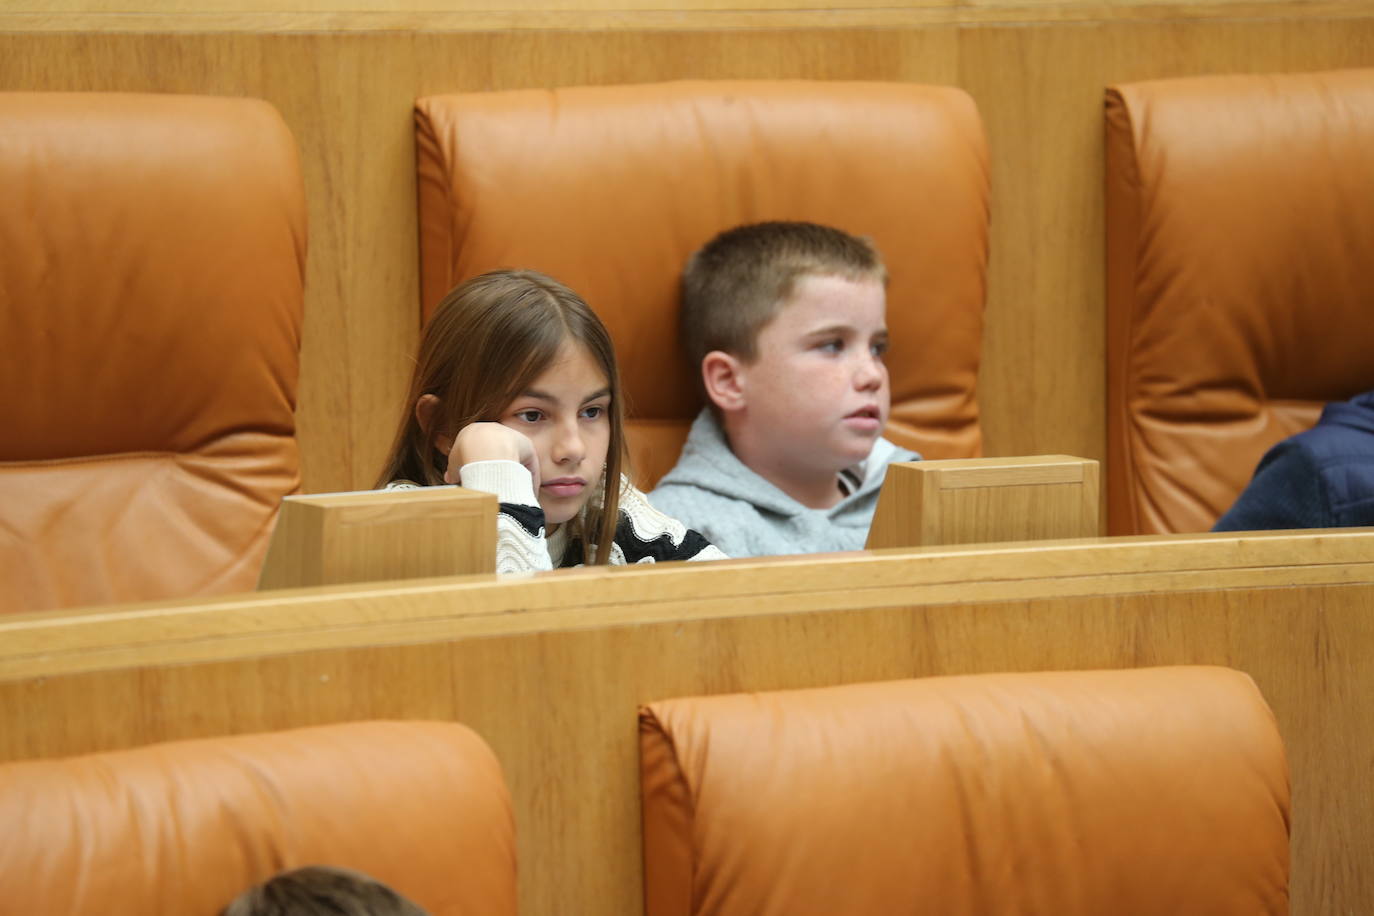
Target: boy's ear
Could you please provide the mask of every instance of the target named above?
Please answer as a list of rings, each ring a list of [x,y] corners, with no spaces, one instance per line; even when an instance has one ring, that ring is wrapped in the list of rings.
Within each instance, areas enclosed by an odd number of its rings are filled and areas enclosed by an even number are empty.
[[[434,448],[446,456],[451,452],[453,444],[453,436],[444,434],[436,429],[439,419],[440,399],[434,394],[424,394],[417,401],[415,407],[415,416],[418,424],[426,439],[431,442]]]
[[[704,387],[707,395],[719,410],[727,413],[742,409],[746,402],[746,390],[743,363],[734,355],[719,350],[710,352],[703,358],[701,369]]]

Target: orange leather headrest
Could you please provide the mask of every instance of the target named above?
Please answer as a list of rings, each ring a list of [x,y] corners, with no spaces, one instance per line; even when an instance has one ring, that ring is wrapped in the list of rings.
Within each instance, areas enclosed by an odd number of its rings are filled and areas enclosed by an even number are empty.
[[[264,102],[246,99],[104,93],[0,93],[0,186],[7,190],[0,221],[0,335],[11,358],[0,360],[0,475],[0,612],[250,590],[280,498],[299,486],[298,455],[294,435],[306,240],[304,195],[294,142],[277,111]]]
[[[176,742],[73,758],[0,764],[0,879],[7,911],[75,916],[142,916],[153,913],[214,915],[241,892],[282,870],[315,864],[345,866],[383,881],[436,916],[516,914],[515,836],[510,803],[495,755],[475,733],[459,724],[430,722],[366,722],[243,736]]]
[[[1087,916],[1184,912],[1242,914],[1287,912],[1289,804],[1288,770],[1273,717],[1250,678],[1227,668],[1187,668],[979,675],[662,701],[641,711],[641,751],[647,916],[939,913],[951,916],[1016,912]]]

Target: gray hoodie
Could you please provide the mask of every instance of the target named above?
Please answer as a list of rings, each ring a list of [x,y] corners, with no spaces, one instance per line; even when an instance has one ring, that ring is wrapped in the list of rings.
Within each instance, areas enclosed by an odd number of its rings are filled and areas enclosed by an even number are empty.
[[[731,557],[852,550],[863,549],[887,467],[891,462],[919,460],[919,455],[880,438],[865,461],[842,472],[841,477],[853,489],[830,509],[813,509],[802,505],[742,463],[732,452],[720,426],[709,409],[704,409],[694,422],[677,464],[648,496],[653,506],[697,531]]]

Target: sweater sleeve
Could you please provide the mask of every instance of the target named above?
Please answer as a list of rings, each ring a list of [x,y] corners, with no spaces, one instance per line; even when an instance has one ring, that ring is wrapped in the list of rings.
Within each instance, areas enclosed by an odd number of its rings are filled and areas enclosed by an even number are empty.
[[[1215,524],[1213,531],[1249,531],[1329,527],[1333,525],[1330,501],[1314,464],[1306,450],[1298,443],[1286,441],[1278,444],[1262,459],[1251,481],[1234,504]]]
[[[459,473],[462,487],[496,495],[499,503],[497,519],[496,573],[512,573],[552,569],[546,538],[545,517],[534,493],[532,476],[527,468],[515,461],[492,460],[475,462],[461,466]]]
[[[676,561],[702,561],[729,558],[699,533],[653,507],[641,492],[625,481],[620,495],[620,516],[617,528],[612,562],[631,564]]]

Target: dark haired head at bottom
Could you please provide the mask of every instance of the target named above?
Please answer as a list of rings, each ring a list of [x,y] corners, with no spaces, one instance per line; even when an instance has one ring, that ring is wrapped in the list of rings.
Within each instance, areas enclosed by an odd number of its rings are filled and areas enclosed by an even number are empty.
[[[221,916],[427,916],[424,910],[384,884],[361,873],[347,869],[327,866],[308,866],[279,874],[243,893],[225,908]]]

